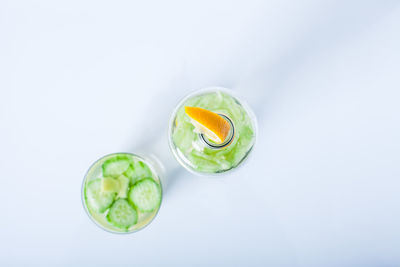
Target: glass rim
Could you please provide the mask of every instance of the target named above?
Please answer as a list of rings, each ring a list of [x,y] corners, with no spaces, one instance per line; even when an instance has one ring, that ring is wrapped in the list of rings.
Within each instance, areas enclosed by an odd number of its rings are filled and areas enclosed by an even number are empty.
[[[81,199],[83,207],[87,215],[93,223],[106,232],[114,234],[123,235],[135,233],[142,230],[152,223],[157,216],[161,207],[163,200],[163,187],[160,175],[155,169],[152,163],[150,163],[148,159],[142,156],[129,152],[116,152],[108,154],[101,157],[92,163],[86,172],[84,176],[81,188]],[[132,230],[134,231],[121,232],[108,229],[95,220],[88,209],[85,199],[85,185],[87,178],[88,174],[97,163],[106,158],[111,156],[118,155],[123,154],[128,155],[139,158],[140,160],[145,162],[151,170],[153,174],[156,174],[158,181],[160,185],[161,193],[161,198],[159,206],[157,210],[150,220],[142,227],[138,229]]]
[[[258,134],[258,124],[257,119],[254,113],[248,104],[234,91],[225,87],[219,86],[209,86],[197,90],[193,90],[182,98],[179,101],[176,105],[170,116],[168,128],[168,141],[169,147],[176,160],[178,161],[180,165],[190,172],[196,175],[207,177],[205,176],[219,177],[224,176],[231,173],[231,172],[236,171],[243,166],[243,163],[248,160],[252,151],[253,151],[257,140]],[[248,114],[251,120],[252,124],[254,128],[254,137],[252,145],[243,158],[239,162],[236,167],[224,171],[218,172],[206,172],[198,171],[192,168],[179,154],[176,149],[172,139],[172,132],[174,120],[179,109],[185,101],[195,96],[201,95],[210,92],[216,92],[218,91],[223,92],[228,94],[240,103],[240,104],[245,110]]]

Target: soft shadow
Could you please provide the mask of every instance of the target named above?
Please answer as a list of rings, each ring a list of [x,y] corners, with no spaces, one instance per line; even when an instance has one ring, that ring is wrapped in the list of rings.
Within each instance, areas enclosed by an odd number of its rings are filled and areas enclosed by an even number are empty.
[[[128,144],[128,146],[132,152],[140,154],[149,158],[156,162],[161,172],[161,178],[165,195],[169,195],[171,190],[176,184],[177,180],[181,179],[185,171],[179,164],[173,156],[168,144],[168,129],[170,117],[176,105],[188,92],[188,84],[184,78],[180,74],[178,78],[177,76],[172,83],[164,88],[159,88],[157,97],[151,102],[143,112],[143,114],[151,114],[141,126],[139,133],[133,144]]]

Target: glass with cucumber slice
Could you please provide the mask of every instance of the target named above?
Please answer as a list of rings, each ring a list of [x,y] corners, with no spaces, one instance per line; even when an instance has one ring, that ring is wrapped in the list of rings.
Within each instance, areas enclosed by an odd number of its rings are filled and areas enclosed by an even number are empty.
[[[84,179],[82,190],[82,199],[85,210],[91,219],[100,227],[108,231],[116,233],[131,233],[140,230],[151,222],[158,212],[162,198],[162,187],[160,178],[153,165],[143,158],[137,155],[129,153],[115,153],[104,157],[95,162],[88,171]]]
[[[230,90],[220,87],[210,87],[193,92],[180,101],[176,107],[171,117],[169,127],[169,142],[170,148],[178,162],[188,170],[196,174],[205,175],[215,175],[234,170],[248,157],[255,143],[257,127],[256,117],[246,103],[242,101]],[[217,135],[222,125],[229,130],[228,134],[223,136],[224,140],[219,140],[219,144],[212,140],[213,134]],[[195,111],[194,118],[188,110]],[[214,124],[222,119],[226,122]],[[221,118],[214,118],[216,114]]]

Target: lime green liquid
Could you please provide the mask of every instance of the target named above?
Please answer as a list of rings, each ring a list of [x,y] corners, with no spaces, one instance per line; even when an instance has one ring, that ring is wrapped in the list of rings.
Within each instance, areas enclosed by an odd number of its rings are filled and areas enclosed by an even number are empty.
[[[178,109],[172,130],[172,141],[178,153],[183,159],[193,170],[203,173],[215,173],[224,172],[238,166],[250,151],[253,146],[255,139],[255,131],[254,123],[245,109],[237,100],[228,94],[220,91],[216,91],[195,96],[189,99]],[[198,133],[194,132],[194,127],[184,110],[184,106],[200,107],[221,114],[228,116],[233,122],[235,129],[235,135],[233,141],[229,146],[219,149],[214,149],[207,146],[202,146]]]

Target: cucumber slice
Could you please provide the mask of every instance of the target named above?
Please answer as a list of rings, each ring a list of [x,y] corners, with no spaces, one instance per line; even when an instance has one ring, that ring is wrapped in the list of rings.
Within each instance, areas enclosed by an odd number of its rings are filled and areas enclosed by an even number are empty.
[[[140,161],[136,161],[134,165],[134,171],[131,177],[131,184],[133,184],[140,180],[144,178],[150,178],[153,176],[151,171],[150,169],[144,162]]]
[[[91,181],[87,184],[85,192],[85,198],[89,208],[91,210],[102,213],[108,209],[112,204],[114,200],[116,193],[114,192],[104,192],[102,189],[102,183],[101,179],[97,179],[92,181]]]
[[[132,161],[131,157],[124,155],[118,155],[105,161],[102,166],[103,173],[103,177],[112,177],[116,178],[123,174],[126,170],[127,171],[132,162]]]
[[[139,181],[132,186],[129,195],[129,200],[137,207],[139,211],[146,212],[150,212],[155,210],[159,207],[161,200],[161,190],[160,185],[156,183],[152,178],[146,178]]]
[[[111,207],[107,215],[107,220],[113,225],[121,229],[128,230],[128,228],[137,223],[138,217],[137,211],[135,209],[126,199],[118,199]]]
[[[129,186],[130,179],[123,175],[121,175],[117,180],[119,184],[119,191],[117,197],[120,198],[127,198]]]
[[[134,173],[134,165],[132,162],[127,169],[123,174],[125,176],[129,178],[130,180],[133,177]]]

